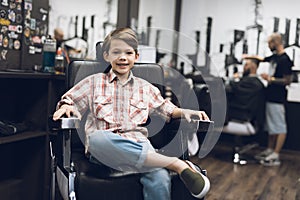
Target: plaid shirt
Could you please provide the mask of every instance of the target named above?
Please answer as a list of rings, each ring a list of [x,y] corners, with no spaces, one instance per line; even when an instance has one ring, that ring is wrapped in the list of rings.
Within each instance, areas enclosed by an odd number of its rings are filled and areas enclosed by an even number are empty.
[[[108,130],[127,138],[138,142],[147,140],[148,133],[147,128],[141,126],[145,124],[150,113],[154,111],[167,120],[169,120],[176,106],[169,101],[164,99],[161,95],[159,89],[143,79],[136,77],[130,72],[130,75],[128,79],[125,83],[121,83],[115,74],[111,70],[108,74],[100,73],[92,75],[82,80],[62,96],[61,100],[58,104],[58,108],[63,104],[74,105],[82,116],[88,111],[85,127],[86,136],[98,130]],[[86,138],[86,146],[88,145],[87,136]]]

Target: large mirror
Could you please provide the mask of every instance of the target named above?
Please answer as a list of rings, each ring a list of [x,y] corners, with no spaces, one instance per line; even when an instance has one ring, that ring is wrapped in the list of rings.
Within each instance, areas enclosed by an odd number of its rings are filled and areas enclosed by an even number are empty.
[[[156,0],[152,1],[140,0],[138,24],[139,31],[142,33],[144,43],[158,48],[165,56],[159,61],[165,64],[170,64],[171,58],[169,51],[174,51],[174,47],[177,47],[179,57],[176,68],[180,67],[180,63],[184,63],[186,73],[193,71],[193,65],[202,67],[208,65],[210,73],[217,76],[226,76],[226,67],[233,63],[239,61],[243,53],[265,55],[270,54],[266,41],[268,36],[274,31],[282,33],[285,37],[287,51],[293,59],[297,67],[300,63],[298,56],[299,37],[299,23],[300,23],[297,6],[290,6],[300,4],[295,0],[289,0],[284,5],[278,0],[273,1],[253,0],[240,1],[236,0],[221,1],[215,0],[210,1],[198,0],[180,0],[182,1],[170,0],[162,1]],[[181,5],[180,11],[180,20],[179,33],[174,33],[175,6],[179,1]],[[210,58],[211,62],[206,61]],[[178,40],[177,44],[173,43]]]

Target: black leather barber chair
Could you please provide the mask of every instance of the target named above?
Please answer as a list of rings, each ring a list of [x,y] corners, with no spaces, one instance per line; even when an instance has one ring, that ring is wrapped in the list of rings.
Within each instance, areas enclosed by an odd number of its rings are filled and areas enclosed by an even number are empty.
[[[137,173],[128,173],[117,171],[106,166],[92,163],[86,157],[84,151],[84,146],[80,138],[76,132],[81,129],[84,122],[84,118],[80,121],[76,118],[64,118],[55,122],[51,121],[51,129],[57,131],[57,136],[54,140],[55,146],[53,156],[57,161],[56,173],[57,185],[60,195],[64,199],[77,199],[90,200],[94,199],[109,200],[138,200],[143,199],[142,189],[142,185],[139,180],[141,176]],[[188,159],[187,150],[187,139],[182,133],[187,125],[192,126],[186,122],[179,120],[180,123],[176,120],[166,124],[157,116],[150,116],[148,127],[150,140],[154,147],[164,154],[176,156],[179,155],[183,159]],[[88,75],[105,71],[98,62],[90,61],[72,61],[67,69],[67,88],[71,87],[80,80]],[[132,71],[136,76],[144,78],[155,85],[163,92],[164,81],[164,77],[162,69],[158,64],[136,64]],[[189,192],[184,185],[177,174],[170,172],[172,179],[172,199],[177,200],[184,200],[195,199]],[[170,150],[167,148],[163,148],[171,143],[178,148]],[[200,123],[195,123],[196,130],[202,126],[198,127]],[[156,132],[158,127],[163,127],[161,131]],[[186,123],[186,126],[182,124]]]
[[[253,77],[248,77],[240,84],[233,84],[232,87],[227,87],[227,102],[228,106],[227,113],[227,118],[224,126],[222,132],[234,135],[234,145],[233,149],[232,158],[233,163],[240,164],[246,164],[250,162],[257,162],[251,155],[248,155],[249,151],[258,146],[259,145],[256,141],[247,143],[243,142],[244,136],[253,136],[263,132],[264,127],[265,105],[264,85],[257,79]]]

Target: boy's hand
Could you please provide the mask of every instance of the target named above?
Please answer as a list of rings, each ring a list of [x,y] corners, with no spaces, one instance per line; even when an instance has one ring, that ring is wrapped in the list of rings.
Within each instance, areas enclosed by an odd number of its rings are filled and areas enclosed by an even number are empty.
[[[66,117],[77,116],[79,118],[81,118],[81,116],[79,112],[74,108],[74,106],[69,105],[65,104],[61,106],[53,115],[53,120],[55,121],[62,117],[64,115],[68,116]]]
[[[210,120],[206,113],[203,111],[199,111],[186,109],[182,109],[182,116],[189,122],[193,122],[199,120],[208,121]]]

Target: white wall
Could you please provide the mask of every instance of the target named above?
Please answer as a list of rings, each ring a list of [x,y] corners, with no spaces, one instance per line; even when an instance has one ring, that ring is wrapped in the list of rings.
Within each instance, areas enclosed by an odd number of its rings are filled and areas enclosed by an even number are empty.
[[[94,51],[96,42],[103,40],[105,35],[112,29],[112,27],[108,27],[105,34],[103,28],[103,22],[108,20],[116,25],[117,19],[117,0],[111,0],[111,10],[110,11],[110,15],[108,15],[109,8],[107,3],[109,0],[84,0],[86,1],[78,0],[49,0],[50,7],[49,18],[49,34],[53,34],[53,30],[57,27],[63,28],[65,35],[65,39],[70,38],[75,36],[75,28],[74,24],[75,20],[75,16],[79,16],[78,25],[78,36],[82,37],[82,19],[85,15],[86,19],[86,28],[89,28],[88,36],[89,40],[89,57],[94,57],[95,52]],[[93,30],[90,26],[91,15],[95,15],[95,27]]]
[[[138,21],[139,28],[146,28],[147,26],[147,18],[148,16],[152,16],[152,26],[162,28],[173,29],[174,23],[174,19],[175,1],[173,0],[144,0],[140,0],[139,11],[139,23]]]
[[[171,57],[168,52],[172,51],[173,45],[173,41],[174,33],[173,29],[174,25],[175,7],[175,0],[140,0],[139,11],[138,32],[141,33],[142,31],[146,32],[147,24],[147,17],[152,16],[151,24],[150,37],[149,45],[153,47],[155,46],[156,35],[156,31],[159,30],[161,31],[158,43],[159,52],[164,53],[168,53],[164,58],[162,62],[166,63],[170,61]]]

